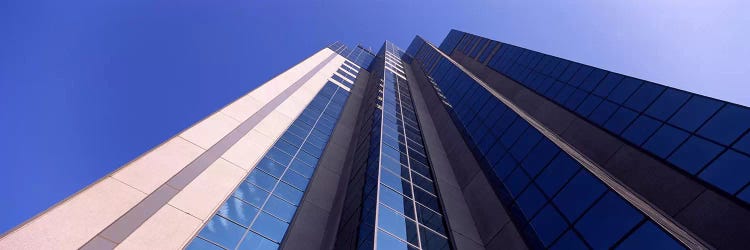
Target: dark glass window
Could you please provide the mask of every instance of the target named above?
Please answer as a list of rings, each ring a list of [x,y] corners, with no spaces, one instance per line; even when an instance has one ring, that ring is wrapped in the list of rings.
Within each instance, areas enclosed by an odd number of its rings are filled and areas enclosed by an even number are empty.
[[[640,116],[623,132],[622,137],[637,145],[639,145],[646,141],[659,127],[661,123],[654,119],[650,118],[646,116]]]
[[[625,77],[615,89],[608,95],[607,99],[611,101],[619,104],[623,104],[627,98],[631,96],[641,85],[642,81],[631,77]]]
[[[579,249],[590,249],[578,236],[575,232],[571,231],[567,231],[551,248],[552,249],[562,250]]]
[[[521,210],[524,214],[527,219],[532,218],[535,213],[544,206],[547,200],[543,195],[534,185],[530,185],[517,199],[517,203]]]
[[[722,103],[719,101],[696,95],[693,96],[669,121],[671,124],[689,131],[693,132],[721,107]]]
[[[728,150],[706,168],[700,175],[701,178],[732,194],[736,192],[750,180],[750,157],[737,152],[733,150]]]
[[[681,130],[665,124],[642,146],[647,150],[653,153],[662,158],[666,158],[670,153],[686,139],[689,135],[688,133]]]
[[[589,75],[583,82],[580,86],[580,88],[588,92],[590,92],[594,90],[602,79],[607,75],[607,72],[603,70],[599,69],[594,69]]]
[[[525,170],[532,176],[537,175],[555,156],[559,151],[558,147],[553,143],[549,140],[545,138],[538,143],[532,150],[531,152],[526,158],[522,164]]]
[[[639,222],[644,217],[639,212],[628,204],[615,193],[610,192],[598,202],[576,223],[575,227],[592,247],[596,249],[602,249],[609,248],[621,238]]]
[[[540,189],[551,198],[580,168],[579,164],[568,155],[563,153],[558,155],[541,174],[537,177],[536,182]]]
[[[595,109],[589,117],[590,121],[594,122],[594,123],[599,125],[603,125],[605,121],[607,121],[612,114],[617,110],[618,106],[615,104],[611,102],[605,100]]]
[[[424,227],[420,227],[420,233],[422,245],[422,249],[437,250],[447,250],[451,249],[450,244],[447,239],[440,236],[429,230]]]
[[[700,170],[710,161],[723,150],[723,147],[696,136],[692,136],[671,155],[667,160],[692,174],[696,174]]]
[[[568,226],[566,222],[558,212],[550,205],[546,205],[539,213],[531,222],[531,224],[542,242],[545,246],[549,246]]]
[[[619,107],[618,109],[612,116],[604,125],[604,127],[613,133],[620,134],[636,117],[638,114],[627,108],[623,107]]]
[[[660,120],[665,121],[673,114],[674,114],[681,105],[685,103],[690,96],[691,95],[686,92],[674,89],[668,89],[644,112]]]
[[[621,249],[625,250],[632,249],[632,250],[649,249],[671,250],[686,249],[678,243],[653,223],[649,221],[643,224],[619,245],[616,249]]]
[[[594,95],[589,95],[584,101],[576,110],[577,113],[583,116],[587,116],[602,102],[602,98],[599,97]]]
[[[725,145],[730,145],[733,141],[750,127],[750,111],[746,108],[731,104],[726,105],[717,113],[704,125],[698,130],[698,134],[705,136],[718,142]]]
[[[587,171],[580,171],[562,190],[554,199],[555,204],[559,207],[563,214],[571,221],[573,221],[580,216],[582,212],[592,204],[599,196],[605,192],[606,187],[601,183]]]
[[[736,143],[735,143],[733,147],[738,150],[744,152],[748,154],[750,154],[750,133],[748,133],[741,139]]]
[[[602,97],[604,97],[608,96],[617,85],[623,78],[623,76],[619,74],[610,72],[601,82],[594,90],[593,93]]]
[[[644,110],[664,91],[665,87],[652,83],[648,82],[644,82],[633,95],[625,101],[625,106],[626,106],[640,112]]]
[[[572,77],[572,78],[567,82],[573,86],[577,87],[581,85],[586,78],[593,69],[592,67],[585,65],[580,65],[580,67],[578,70]]]

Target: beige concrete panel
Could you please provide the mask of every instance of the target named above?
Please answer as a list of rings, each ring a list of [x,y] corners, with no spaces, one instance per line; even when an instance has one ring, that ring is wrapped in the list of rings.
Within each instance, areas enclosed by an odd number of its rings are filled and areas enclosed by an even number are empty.
[[[121,243],[115,249],[181,249],[184,245],[188,243],[193,236],[200,228],[202,221],[192,216],[169,205],[164,206]]]
[[[222,109],[221,112],[228,116],[229,116],[240,122],[244,121],[260,109],[264,104],[249,95],[245,95]]]
[[[274,110],[288,117],[292,118],[296,118],[304,109],[307,105],[311,99],[306,101],[302,100],[298,96],[297,98],[293,97],[298,94],[294,93]],[[299,92],[301,91],[296,91]]]
[[[244,136],[221,156],[222,158],[247,171],[250,171],[265,153],[273,144],[275,140],[267,136],[256,131],[251,131]]]
[[[253,130],[265,135],[271,138],[276,138],[280,136],[289,126],[293,120],[292,118],[277,111],[272,111],[271,113],[255,126]]]
[[[190,142],[180,137],[175,137],[120,169],[112,175],[112,177],[147,194],[151,193],[177,173],[205,151],[205,150]]]
[[[270,80],[252,91],[249,95],[255,98],[262,103],[268,102],[301,77],[327,58],[329,56],[335,52],[327,48],[320,51],[286,71]]]
[[[147,195],[112,178],[108,177],[73,196],[24,225],[9,233],[0,240],[0,249],[75,249],[81,247],[98,233],[139,202]]]
[[[238,184],[246,174],[245,171],[223,159],[219,158],[194,180],[183,189],[167,203],[187,213],[195,217],[205,221]]]
[[[217,112],[189,128],[180,134],[181,137],[205,149],[208,149],[240,124],[240,122],[226,115],[221,112]]]

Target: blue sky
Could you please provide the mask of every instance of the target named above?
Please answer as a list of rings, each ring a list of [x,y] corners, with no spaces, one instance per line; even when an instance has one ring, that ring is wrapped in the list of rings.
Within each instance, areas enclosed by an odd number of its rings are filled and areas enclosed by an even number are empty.
[[[3,169],[0,175],[0,232],[8,230],[105,175],[335,40],[352,45],[360,43],[377,50],[385,38],[405,48],[417,33],[437,44],[453,28],[663,84],[750,106],[750,91],[747,85],[750,74],[750,31],[750,1],[736,1],[508,1],[193,1],[113,0],[59,1],[11,0],[0,2],[0,157]]]

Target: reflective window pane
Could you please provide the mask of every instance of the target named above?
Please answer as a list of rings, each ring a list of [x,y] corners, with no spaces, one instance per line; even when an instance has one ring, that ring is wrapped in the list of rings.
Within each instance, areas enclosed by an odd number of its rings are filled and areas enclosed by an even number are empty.
[[[412,221],[398,214],[394,211],[384,206],[379,206],[378,226],[383,229],[404,240],[413,244],[418,244],[417,231],[416,224]]]
[[[268,238],[275,242],[281,242],[284,235],[288,226],[288,224],[266,213],[261,213],[251,227],[252,230]]]
[[[673,153],[668,159],[668,161],[685,170],[692,174],[696,174],[700,170],[710,161],[724,149],[717,144],[708,141],[696,136],[692,136]]]
[[[549,246],[568,226],[567,222],[563,219],[561,215],[557,212],[555,208],[550,205],[545,206],[539,213],[531,222],[531,224],[540,239],[545,246]]]
[[[606,189],[604,185],[587,171],[580,171],[562,190],[553,200],[558,207],[567,218],[571,221],[573,221],[579,217],[583,211],[591,205],[600,195],[604,193]]]
[[[729,145],[750,127],[750,116],[750,112],[747,108],[738,106],[733,104],[727,104],[722,108],[704,125],[698,130],[698,134],[705,136],[722,144]]]
[[[728,150],[706,168],[699,176],[701,178],[732,194],[736,192],[750,180],[750,158],[733,150]]]
[[[229,248],[233,248],[237,245],[241,238],[245,234],[246,229],[230,221],[219,216],[213,216],[211,220],[210,220],[199,234],[200,236],[219,244],[224,247]]]
[[[289,203],[275,196],[271,196],[266,203],[263,208],[263,210],[281,219],[286,222],[290,222],[291,221],[295,211],[296,211],[296,207]]]
[[[613,244],[621,238],[639,222],[644,217],[636,209],[632,207],[615,193],[609,192],[587,212],[575,226],[591,246],[596,249],[603,249],[612,247]]]
[[[191,250],[221,250],[224,249],[220,247],[201,238],[197,237],[193,239],[193,241],[184,249]]]
[[[686,249],[678,243],[672,238],[652,222],[648,221],[642,225],[632,234],[619,245],[615,248],[624,250],[629,249],[635,250],[642,249],[650,249],[671,250]]]
[[[247,234],[243,240],[243,242],[239,245],[238,249],[243,250],[274,250],[278,249],[279,245],[251,231],[247,233]]]
[[[217,213],[236,222],[237,222],[246,227],[249,226],[255,216],[258,212],[258,208],[252,206],[236,198],[231,197],[220,207]]]
[[[663,125],[643,146],[645,149],[663,158],[665,158],[681,144],[689,135],[688,133],[682,130],[676,128],[669,125]]]
[[[694,95],[688,101],[669,121],[671,124],[689,131],[694,131],[719,109],[723,103],[719,101],[705,97]]]

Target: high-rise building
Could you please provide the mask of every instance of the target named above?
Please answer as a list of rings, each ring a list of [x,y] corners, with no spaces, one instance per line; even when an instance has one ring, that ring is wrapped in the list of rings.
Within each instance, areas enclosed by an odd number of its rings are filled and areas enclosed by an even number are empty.
[[[0,249],[431,249],[685,249],[743,249],[750,245],[750,112],[749,108],[551,56],[452,29],[439,47],[417,36],[405,52],[387,40],[377,53],[360,45],[352,48],[336,42],[107,176],[0,237]]]

